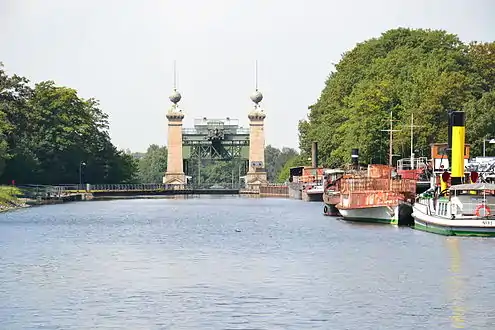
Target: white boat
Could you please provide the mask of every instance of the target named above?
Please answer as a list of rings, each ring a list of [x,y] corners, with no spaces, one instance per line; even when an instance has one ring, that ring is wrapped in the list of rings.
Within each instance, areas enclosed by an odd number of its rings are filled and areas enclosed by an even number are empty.
[[[318,184],[314,184],[308,185],[307,186],[303,188],[302,195],[302,199],[305,201],[323,201],[324,185],[320,184],[321,180]]]
[[[373,164],[369,164],[366,175],[359,174],[345,175],[340,181],[340,188],[339,203],[335,206],[338,210],[344,220],[362,221],[402,225],[412,225],[411,210],[410,202],[414,199],[416,188],[416,180],[397,178],[392,176],[393,167],[387,165]]]
[[[447,195],[442,195],[438,188],[432,188],[421,194],[419,194],[413,207],[414,228],[421,230],[444,235],[471,236],[495,236],[495,184],[482,183],[454,185],[450,187]]]
[[[339,181],[345,173],[345,171],[341,169],[326,169],[324,172],[324,180],[323,202],[324,202],[323,215],[334,216],[341,215],[336,207],[340,200]]]
[[[393,123],[392,112],[390,112],[390,129],[385,130],[389,132],[390,139],[389,146],[389,165],[369,164],[366,174],[362,173],[355,173],[352,175],[346,175],[339,181],[340,189],[340,200],[336,207],[344,220],[348,220],[385,223],[399,225],[412,225],[411,208],[410,203],[414,198],[416,191],[416,179],[402,178],[398,176],[392,164],[393,150]]]
[[[398,206],[373,206],[371,207],[367,207],[348,209],[343,208],[339,208],[339,211],[342,217],[347,220],[369,222],[383,223],[390,224],[398,224]]]

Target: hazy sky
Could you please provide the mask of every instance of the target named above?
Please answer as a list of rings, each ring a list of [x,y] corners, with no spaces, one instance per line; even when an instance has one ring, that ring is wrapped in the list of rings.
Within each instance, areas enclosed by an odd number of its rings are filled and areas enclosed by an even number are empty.
[[[356,43],[374,37],[391,28],[402,27],[442,29],[459,35],[462,40],[491,41],[495,39],[495,1],[489,0],[365,0],[361,1],[223,0],[135,0],[131,1],[89,0],[0,0],[0,60],[9,74],[15,73],[28,77],[33,82],[48,80],[77,89],[82,97],[99,99],[103,110],[110,115],[110,132],[113,142],[120,148],[143,151],[152,143],[163,145],[167,142],[165,113],[171,104],[168,97],[173,87],[173,61],[177,60],[178,88],[183,97],[181,104],[186,116],[183,124],[192,128],[194,117],[237,118],[247,127],[247,114],[253,106],[249,98],[254,89],[255,59],[259,67],[259,87],[264,95],[263,105],[266,112],[266,145],[298,147],[297,122],[308,114],[307,107],[317,100],[334,63],[338,62],[342,53],[354,47]]]

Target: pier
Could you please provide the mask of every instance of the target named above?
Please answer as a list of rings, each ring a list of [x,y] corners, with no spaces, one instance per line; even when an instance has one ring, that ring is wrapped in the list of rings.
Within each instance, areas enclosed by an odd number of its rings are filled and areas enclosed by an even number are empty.
[[[84,185],[27,185],[18,187],[23,193],[24,197],[36,200],[64,200],[68,201],[93,199],[99,197],[151,196],[170,195],[228,195],[251,194],[259,194],[259,191],[250,189],[240,189],[235,187],[219,188],[200,188],[186,185],[179,187],[177,185],[157,184],[86,184]]]

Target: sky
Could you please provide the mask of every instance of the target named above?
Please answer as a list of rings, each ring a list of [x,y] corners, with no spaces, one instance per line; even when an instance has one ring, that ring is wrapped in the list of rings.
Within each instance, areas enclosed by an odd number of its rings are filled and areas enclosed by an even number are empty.
[[[47,80],[76,89],[81,97],[99,99],[102,110],[109,115],[111,139],[117,147],[137,152],[146,150],[150,144],[167,145],[167,123],[165,115],[171,104],[168,98],[173,89],[175,60],[177,71],[177,87],[182,96],[180,105],[185,114],[184,127],[193,127],[194,118],[237,118],[243,127],[248,127],[248,114],[253,105],[249,97],[255,88],[255,63],[258,62],[258,86],[264,97],[266,143],[276,147],[298,147],[298,121],[307,118],[308,106],[316,102],[335,63],[358,43],[380,35],[387,30],[400,27],[440,29],[456,34],[464,41],[495,41],[495,0],[366,0],[360,1],[296,0],[131,0],[0,0],[0,59],[9,75],[15,73],[28,78],[34,83]]]

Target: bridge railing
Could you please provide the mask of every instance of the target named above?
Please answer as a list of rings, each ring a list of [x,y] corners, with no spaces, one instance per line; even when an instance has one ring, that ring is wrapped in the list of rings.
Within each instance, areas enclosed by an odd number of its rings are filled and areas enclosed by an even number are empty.
[[[20,185],[16,186],[21,192],[21,197],[36,199],[54,198],[58,198],[62,196],[64,188],[60,186],[46,185],[39,185],[27,184],[25,185]]]
[[[182,133],[188,135],[199,135],[200,133],[197,129],[193,128],[182,128]]]
[[[62,191],[69,192],[75,192],[73,191],[81,192],[86,191],[90,192],[105,191],[105,192],[112,191],[161,191],[179,189],[190,189],[192,188],[188,185],[166,184],[158,183],[151,183],[147,184],[100,184],[68,185],[61,185]]]
[[[130,192],[134,191],[147,192],[156,192],[172,190],[192,190],[196,189],[219,190],[226,190],[239,189],[239,184],[232,184],[216,185],[206,184],[202,185],[184,184],[180,185],[174,184],[152,183],[146,184],[76,184],[48,185],[27,185],[17,186],[25,197],[32,198],[48,198],[61,197],[76,193],[95,192]]]

